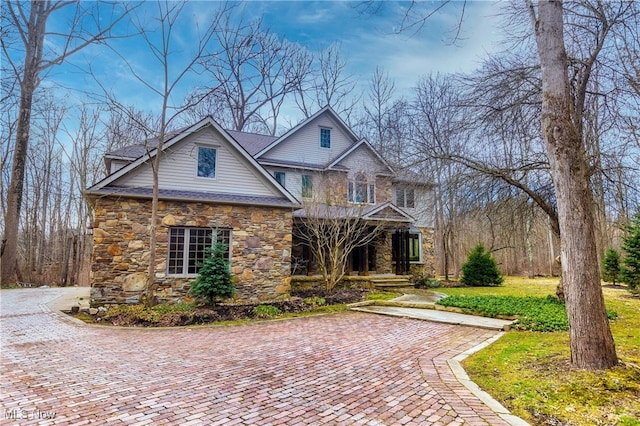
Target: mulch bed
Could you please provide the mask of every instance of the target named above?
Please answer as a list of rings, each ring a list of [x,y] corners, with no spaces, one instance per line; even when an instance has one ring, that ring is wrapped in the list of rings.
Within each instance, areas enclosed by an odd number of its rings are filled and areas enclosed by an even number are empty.
[[[197,307],[188,312],[175,312],[162,314],[156,321],[145,320],[134,315],[120,315],[104,318],[104,312],[99,312],[95,315],[90,315],[86,312],[75,315],[85,321],[120,326],[140,326],[144,327],[181,326],[205,324],[219,322],[257,318],[253,309],[260,304],[237,305],[233,304],[222,304],[214,306],[205,306]],[[309,311],[315,307],[311,304],[304,301],[308,298],[319,297],[325,299],[325,305],[331,305],[351,303],[363,301],[368,291],[363,289],[353,288],[337,289],[329,295],[317,290],[307,290],[292,292],[289,300],[284,301],[266,302],[261,304],[273,306],[279,309],[281,313],[295,313]]]

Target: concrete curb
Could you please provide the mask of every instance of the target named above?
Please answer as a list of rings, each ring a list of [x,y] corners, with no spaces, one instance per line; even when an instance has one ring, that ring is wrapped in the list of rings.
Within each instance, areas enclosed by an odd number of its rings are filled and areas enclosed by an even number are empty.
[[[460,363],[469,356],[487,347],[502,337],[506,333],[502,332],[488,339],[482,343],[446,361],[447,362],[457,380],[493,411],[509,424],[513,426],[529,426],[529,424],[519,417],[514,415],[507,409],[471,380]]]

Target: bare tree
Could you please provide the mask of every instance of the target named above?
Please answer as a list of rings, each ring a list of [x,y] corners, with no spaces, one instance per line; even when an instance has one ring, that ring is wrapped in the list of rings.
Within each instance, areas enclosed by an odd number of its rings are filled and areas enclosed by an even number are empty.
[[[5,285],[15,282],[18,232],[23,193],[26,160],[29,144],[31,113],[34,93],[38,87],[45,71],[63,62],[70,56],[91,44],[104,41],[112,36],[112,29],[127,15],[133,4],[97,3],[46,0],[31,2],[27,11],[27,4],[19,1],[8,1],[3,5],[11,25],[15,28],[23,47],[23,59],[21,64],[14,61],[10,46],[2,39],[1,44],[3,52],[20,84],[20,105],[14,145],[12,171],[8,191],[4,234],[0,251],[1,271],[0,281]],[[65,34],[47,32],[46,24],[50,17],[57,12],[66,11],[75,8],[68,30]],[[111,17],[106,24],[96,16],[98,9],[109,5],[112,11]],[[62,49],[54,51],[46,49],[49,41],[56,41]]]
[[[564,43],[564,28],[562,2],[547,0],[539,2],[537,10],[531,1],[527,0],[532,24],[534,28],[542,69],[542,130],[545,140],[556,193],[562,250],[562,265],[567,311],[570,327],[571,362],[582,369],[605,369],[616,365],[618,361],[605,307],[600,281],[592,205],[593,196],[589,185],[588,164],[584,155],[580,128],[576,127],[577,117],[572,114],[571,96],[567,68],[567,56]]]
[[[386,223],[381,220],[372,221],[365,218],[367,205],[348,203],[345,197],[345,182],[341,180],[347,176],[341,175],[315,175],[322,180],[322,185],[315,185],[312,197],[303,203],[303,209],[294,212],[293,236],[307,245],[313,257],[314,264],[322,276],[326,292],[330,293],[346,274],[349,259],[354,250],[367,245],[375,240],[382,231]]]
[[[133,110],[118,103],[115,99],[111,99],[111,105],[122,113],[134,112],[128,118],[134,120],[149,137],[145,139],[145,148],[152,157],[151,163],[153,184],[152,195],[152,208],[150,222],[150,240],[148,266],[148,279],[144,301],[146,305],[155,305],[157,284],[156,279],[156,249],[158,218],[159,190],[159,170],[165,142],[169,135],[172,121],[193,105],[193,99],[182,105],[174,105],[170,103],[173,93],[185,76],[192,72],[202,57],[209,42],[218,30],[221,19],[229,12],[229,6],[224,4],[217,10],[201,33],[197,27],[197,43],[194,43],[194,50],[190,55],[181,53],[178,59],[172,44],[175,40],[174,30],[179,23],[185,9],[186,2],[160,1],[156,2],[157,12],[154,18],[158,23],[159,36],[157,37],[152,29],[147,27],[139,20],[136,25],[153,58],[159,67],[161,79],[158,85],[153,84],[154,79],[133,68],[130,62],[117,51],[113,51],[121,57],[135,78],[158,97],[161,106],[159,119],[152,128],[144,127],[146,123],[136,120],[141,117]]]
[[[317,110],[326,106],[330,106],[350,125],[354,124],[354,112],[363,95],[356,91],[357,80],[353,75],[347,74],[347,60],[341,53],[341,44],[337,42],[325,48],[317,55],[312,77],[306,80],[297,89],[295,93],[295,101],[298,108],[307,118],[314,114]]]
[[[212,85],[199,89],[192,93],[192,97],[204,98],[204,102],[198,104],[195,113],[200,115],[198,119],[207,114],[213,114],[226,128],[263,132],[273,135],[278,131],[278,115],[283,102],[296,90],[300,87],[310,71],[311,57],[307,50],[298,44],[279,39],[277,35],[264,28],[262,20],[245,23],[242,19],[236,23],[231,10],[226,13],[223,26],[216,34],[217,47],[201,58],[201,63],[207,75],[211,77]]]

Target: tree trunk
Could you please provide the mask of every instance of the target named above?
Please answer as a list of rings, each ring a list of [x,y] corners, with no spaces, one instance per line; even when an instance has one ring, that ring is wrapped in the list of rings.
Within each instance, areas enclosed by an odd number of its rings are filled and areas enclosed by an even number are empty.
[[[39,64],[42,58],[46,19],[39,19],[47,6],[45,2],[36,2],[31,2],[29,22],[30,29],[26,46],[23,76],[21,84],[20,108],[13,157],[13,164],[7,200],[7,209],[5,217],[5,231],[0,252],[0,285],[10,285],[16,283],[17,249],[20,212],[23,195],[23,188],[29,138],[30,124],[33,95],[38,85]]]
[[[567,313],[570,326],[571,361],[577,367],[587,369],[607,369],[617,364],[616,352],[608,321],[600,282],[591,190],[589,186],[588,167],[579,133],[571,119],[570,93],[567,72],[567,59],[563,37],[563,14],[561,1],[545,0],[539,2],[539,15],[536,21],[532,3],[528,2],[535,27],[536,39],[542,70],[543,93],[542,116],[542,130],[546,143],[552,177],[556,193],[561,239],[561,262]]]

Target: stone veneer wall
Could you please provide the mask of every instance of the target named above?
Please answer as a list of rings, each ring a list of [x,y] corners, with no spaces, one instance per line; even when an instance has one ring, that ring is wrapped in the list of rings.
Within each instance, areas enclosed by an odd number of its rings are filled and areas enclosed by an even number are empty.
[[[278,299],[288,295],[290,288],[290,269],[292,209],[254,206],[239,206],[167,201],[160,201],[156,254],[156,278],[158,285],[157,295],[159,302],[175,302],[189,299],[188,293],[193,277],[167,276],[168,228],[174,226],[231,228],[232,259],[231,268],[236,288],[235,302],[253,302]],[[91,302],[94,306],[106,304],[139,303],[145,290],[149,255],[149,219],[151,208],[151,200],[106,197],[94,200],[94,226],[91,283]]]
[[[418,227],[417,229],[421,232],[422,236],[423,264],[410,264],[410,271],[415,281],[419,281],[423,279],[431,278],[435,277],[435,264],[434,241],[434,229],[427,227]]]

